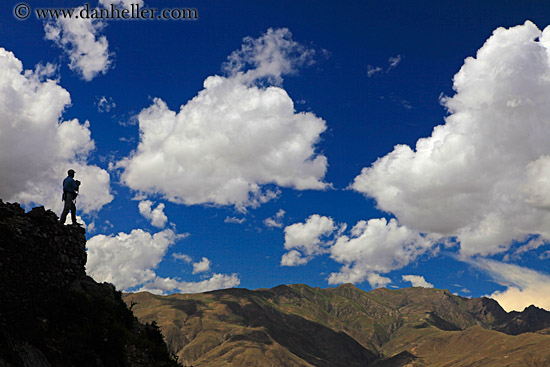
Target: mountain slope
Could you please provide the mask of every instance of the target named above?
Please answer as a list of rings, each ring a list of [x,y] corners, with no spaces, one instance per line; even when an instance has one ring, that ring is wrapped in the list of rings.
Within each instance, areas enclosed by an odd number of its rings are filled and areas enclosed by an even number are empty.
[[[127,294],[122,296],[142,322],[156,321],[164,334],[170,349],[186,364],[196,366],[444,366],[535,366],[546,361],[550,363],[549,336],[544,334],[550,326],[550,313],[532,306],[521,313],[507,313],[493,300],[485,298],[469,299],[455,296],[446,290],[415,288],[395,290],[381,289],[365,292],[348,283],[336,288],[320,289],[298,284],[258,290],[232,289],[196,294],[179,294],[160,296],[145,293]],[[490,345],[484,344],[484,340],[491,340]]]
[[[85,275],[86,254],[84,229],[60,224],[56,215],[40,206],[27,213],[17,204],[3,203],[0,199],[0,367],[7,367],[121,367],[174,367],[178,364],[171,359],[156,325],[141,325],[121,299],[121,295],[112,285],[99,284]]]
[[[406,351],[412,354],[415,358],[411,366],[442,367],[446,366],[461,367],[511,366],[524,367],[542,367],[550,366],[550,338],[539,334],[529,333],[514,336],[495,331],[484,329],[480,326],[475,326],[462,331],[444,331],[431,327],[420,330],[402,329],[383,349],[389,353],[400,353]]]
[[[173,295],[166,297],[155,296],[148,293],[141,293],[125,296],[125,301],[134,305],[133,310],[143,322],[156,321],[163,331],[169,347],[184,363],[203,366],[219,366],[228,364],[238,366],[364,366],[365,361],[375,361],[377,354],[366,348],[347,334],[310,320],[296,313],[281,311],[281,301],[288,299],[287,290],[280,287],[273,292],[235,289],[205,293],[192,298],[188,295]]]

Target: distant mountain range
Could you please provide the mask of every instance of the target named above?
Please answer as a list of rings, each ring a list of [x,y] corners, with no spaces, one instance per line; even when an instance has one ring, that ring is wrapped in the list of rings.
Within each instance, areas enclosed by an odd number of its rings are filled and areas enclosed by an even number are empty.
[[[230,289],[198,294],[177,294],[162,296],[145,293],[125,294],[123,298],[141,322],[148,323],[154,321],[159,325],[170,350],[184,366],[295,367],[334,367],[453,366],[550,367],[550,312],[532,306],[521,312],[506,313],[495,300],[484,298],[469,299],[456,296],[445,290],[422,288],[411,288],[395,290],[381,289],[365,292],[350,284],[324,289],[297,284],[257,290]]]
[[[531,306],[520,312],[506,313],[496,301],[486,298],[469,299],[455,296],[446,290],[415,288],[395,290],[381,289],[365,292],[350,284],[328,289],[312,288],[306,285],[283,285],[270,289],[230,289],[198,294],[178,294],[159,296],[146,293],[122,294],[111,285],[97,283],[85,274],[86,255],[84,229],[60,225],[55,214],[39,206],[27,213],[18,205],[0,201],[0,367],[167,367],[179,365],[198,367],[406,367],[424,366],[429,367],[550,367],[550,312]]]

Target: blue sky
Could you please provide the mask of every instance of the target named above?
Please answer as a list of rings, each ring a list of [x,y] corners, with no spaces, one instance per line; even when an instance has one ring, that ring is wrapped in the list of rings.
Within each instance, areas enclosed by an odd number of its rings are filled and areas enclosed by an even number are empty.
[[[26,20],[15,19],[16,0],[1,3],[0,42],[0,169],[0,198],[30,206],[42,204],[60,214],[60,183],[70,167],[83,183],[77,209],[88,229],[88,273],[99,281],[107,281],[126,291],[148,290],[159,293],[195,292],[227,287],[265,288],[291,282],[326,287],[351,282],[366,290],[381,286],[399,288],[414,285],[445,288],[465,297],[493,296],[508,310],[534,305],[550,309],[548,267],[550,232],[550,149],[547,144],[550,133],[550,27],[550,4],[534,1],[437,2],[305,1],[210,1],[192,2],[141,0],[141,8],[193,8],[199,12],[196,20],[37,20],[35,9],[52,8],[52,1],[27,1],[31,14]],[[130,0],[89,1],[89,8],[130,7]],[[56,8],[75,8],[87,4],[79,1],[56,1]]]

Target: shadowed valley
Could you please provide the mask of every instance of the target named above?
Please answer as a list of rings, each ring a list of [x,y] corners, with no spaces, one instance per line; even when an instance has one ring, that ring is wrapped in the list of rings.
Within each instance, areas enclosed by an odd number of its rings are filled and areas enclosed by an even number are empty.
[[[157,322],[163,333],[170,350],[186,365],[193,366],[448,366],[550,366],[550,312],[532,306],[521,312],[506,313],[495,300],[485,298],[469,299],[456,296],[446,290],[415,288],[395,290],[381,289],[365,292],[349,284],[327,289],[312,288],[306,285],[296,284],[256,290],[230,289],[198,294],[175,294],[168,296],[159,296],[148,293],[125,294],[123,298],[142,322]]]
[[[26,213],[18,204],[7,204],[0,202],[0,366],[48,367],[53,366],[173,366],[177,364],[166,351],[165,341],[172,354],[185,366],[294,367],[316,366],[320,367],[489,366],[546,367],[550,365],[550,312],[531,306],[520,312],[505,312],[496,301],[486,298],[469,299],[453,295],[447,290],[412,288],[395,290],[381,289],[365,292],[350,284],[324,289],[298,284],[258,290],[230,289],[194,294],[153,295],[149,293],[121,294],[108,284],[99,284],[85,275],[86,256],[84,231],[80,228],[60,225],[55,214],[40,207]],[[153,321],[161,328],[162,338]]]

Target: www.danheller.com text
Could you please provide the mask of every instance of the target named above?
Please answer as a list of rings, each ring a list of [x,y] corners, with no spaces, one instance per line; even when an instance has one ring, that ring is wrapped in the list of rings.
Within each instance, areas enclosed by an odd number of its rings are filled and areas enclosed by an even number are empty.
[[[167,8],[160,10],[156,8],[151,8],[143,7],[138,4],[132,4],[127,8],[117,8],[113,3],[104,8],[97,8],[91,7],[88,3],[79,8],[49,8],[35,9],[35,13],[39,19],[56,18],[93,19],[161,19],[165,20],[172,19],[198,19],[198,9],[174,8]]]

